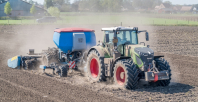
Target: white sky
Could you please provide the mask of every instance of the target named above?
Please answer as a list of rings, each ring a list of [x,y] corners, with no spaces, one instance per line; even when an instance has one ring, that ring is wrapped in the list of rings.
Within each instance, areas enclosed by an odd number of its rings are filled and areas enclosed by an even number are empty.
[[[198,4],[198,0],[162,0],[165,1],[171,1],[173,5],[174,4],[179,4],[181,5],[188,4],[186,5],[191,4]],[[43,4],[44,0],[34,0],[32,1],[37,1],[39,3]],[[75,0],[70,0],[71,3],[75,2],[73,1]]]
[[[169,1],[173,3],[171,4],[178,4],[182,5],[187,4],[187,5],[192,4],[198,4],[198,0],[162,0],[165,1]]]
[[[32,1],[37,1],[39,3],[43,4],[44,2],[44,0],[34,0]],[[70,1],[72,4],[74,0],[70,0]]]

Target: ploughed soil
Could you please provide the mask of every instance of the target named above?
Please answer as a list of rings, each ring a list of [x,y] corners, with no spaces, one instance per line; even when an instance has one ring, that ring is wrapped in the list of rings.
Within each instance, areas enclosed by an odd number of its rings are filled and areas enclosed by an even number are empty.
[[[53,32],[55,28],[68,27],[82,27],[94,29],[96,30],[97,41],[103,39],[103,33],[100,31],[102,27],[110,27],[110,25],[47,25],[2,25],[0,28],[0,86],[0,100],[3,102],[15,101],[26,102],[44,101],[48,102],[55,101],[73,101],[100,101],[104,102],[119,101],[117,102],[124,101],[198,101],[198,77],[196,73],[198,64],[197,64],[196,60],[198,60],[197,55],[197,49],[198,45],[197,40],[198,35],[196,33],[198,30],[196,27],[188,27],[168,26],[166,27],[162,26],[158,27],[144,26],[139,27],[140,31],[146,29],[150,32],[150,41],[145,43],[156,52],[156,55],[165,55],[165,59],[170,63],[172,71],[172,80],[170,85],[166,87],[153,87],[148,85],[144,80],[140,80],[138,87],[134,90],[129,90],[120,88],[112,83],[107,82],[95,83],[91,82],[87,79],[86,75],[79,71],[74,71],[69,73],[68,77],[60,77],[57,75],[53,75],[51,70],[47,70],[47,73],[43,74],[41,70],[37,68],[30,70],[16,69],[12,69],[7,67],[7,60],[12,57],[18,55],[26,55],[29,49],[35,49],[35,52],[41,52],[42,49],[47,49],[47,47],[53,47],[55,46],[52,39],[53,37]],[[140,43],[144,41],[144,34],[140,34],[141,38],[139,39]]]

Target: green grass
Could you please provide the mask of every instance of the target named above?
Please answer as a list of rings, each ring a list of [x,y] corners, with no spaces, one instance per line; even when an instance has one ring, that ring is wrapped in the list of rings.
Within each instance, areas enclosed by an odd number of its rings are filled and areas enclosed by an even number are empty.
[[[179,20],[172,19],[168,19],[156,18],[150,18],[146,21],[150,21],[150,24],[153,25],[196,25],[197,27],[198,23],[198,22],[194,21]]]
[[[175,16],[183,17],[186,16],[184,17],[188,16],[193,17],[191,16],[197,17],[198,15],[196,14],[188,13],[174,14],[162,14],[148,13],[134,12],[62,12],[59,14],[63,16],[64,15],[89,15],[94,14],[107,15],[105,14],[114,15],[149,15],[158,16],[156,15],[161,16],[170,16],[168,17]]]
[[[36,24],[35,20],[0,20],[0,24]]]
[[[105,15],[107,16],[101,15],[102,16],[98,15],[98,16],[93,15],[91,16],[69,16],[61,17],[64,19],[61,21],[59,21],[59,23],[68,24],[107,24],[116,25],[120,25],[121,23],[128,26],[133,25],[168,25],[194,25],[198,26],[198,22],[194,21],[179,20],[173,19],[156,18],[142,17],[125,16],[119,15]]]
[[[82,12],[84,13],[72,12],[68,13],[64,12],[65,13],[61,13],[61,16],[62,20],[58,20],[55,24],[68,24],[66,25],[74,24],[82,24],[89,25],[94,24],[113,25],[117,26],[121,24],[122,21],[123,26],[140,25],[154,25],[158,26],[163,25],[167,26],[171,25],[180,26],[182,25],[187,26],[198,26],[198,22],[196,21],[191,21],[172,19],[159,18],[155,18],[154,19],[153,14],[148,14],[143,16],[139,16],[138,13],[99,13],[94,13]],[[34,20],[0,20],[0,24],[39,24]],[[184,16],[186,16],[185,13]],[[181,16],[183,15],[178,15]],[[195,16],[197,16],[196,14]],[[49,24],[48,22],[47,24]]]

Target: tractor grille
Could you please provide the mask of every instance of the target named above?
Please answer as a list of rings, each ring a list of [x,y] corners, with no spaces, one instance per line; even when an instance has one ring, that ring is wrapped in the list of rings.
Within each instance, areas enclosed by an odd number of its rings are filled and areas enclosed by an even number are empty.
[[[152,54],[145,53],[141,53],[140,57],[144,64],[147,64],[152,63],[153,59],[154,59],[154,55]]]
[[[138,55],[139,53],[140,58],[142,61],[144,65],[144,71],[146,71],[148,69],[150,62],[151,64],[154,58],[154,51],[149,48],[145,47],[140,47],[142,48],[135,48],[135,51]]]
[[[149,67],[149,64],[151,64],[154,58],[154,55],[150,54],[141,54],[140,57],[142,60],[144,64],[143,66],[145,66],[141,68],[143,68],[142,71],[148,71]]]

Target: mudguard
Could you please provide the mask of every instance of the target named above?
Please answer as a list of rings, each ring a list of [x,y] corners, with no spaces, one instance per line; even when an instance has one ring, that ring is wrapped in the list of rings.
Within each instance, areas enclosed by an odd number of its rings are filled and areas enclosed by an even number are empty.
[[[100,57],[104,57],[104,51],[102,47],[100,46],[95,46],[91,48],[88,52],[88,54],[93,50],[97,50],[100,55]]]
[[[7,60],[8,67],[13,68],[20,68],[21,62],[21,56],[16,56],[14,57],[13,57],[9,59],[8,58],[8,62]]]
[[[163,55],[159,56],[154,56],[154,59],[160,58],[165,56]]]

